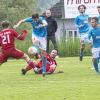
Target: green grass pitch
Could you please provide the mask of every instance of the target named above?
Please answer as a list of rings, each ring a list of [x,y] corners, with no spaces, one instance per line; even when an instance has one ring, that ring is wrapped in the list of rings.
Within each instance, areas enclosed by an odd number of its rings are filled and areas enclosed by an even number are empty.
[[[91,69],[92,64],[91,61],[91,57],[85,57],[85,59],[81,63],[78,58],[79,57],[69,57],[65,58],[57,58],[58,65],[57,70],[57,71],[62,70],[65,72],[61,74],[57,74],[47,75],[47,76],[43,78],[41,75],[37,75],[32,71],[28,72],[25,76],[21,75],[21,71],[20,73],[21,68],[23,68],[26,63],[22,60],[8,60],[8,62],[0,66],[0,100],[100,100],[100,76],[96,75],[95,71]]]

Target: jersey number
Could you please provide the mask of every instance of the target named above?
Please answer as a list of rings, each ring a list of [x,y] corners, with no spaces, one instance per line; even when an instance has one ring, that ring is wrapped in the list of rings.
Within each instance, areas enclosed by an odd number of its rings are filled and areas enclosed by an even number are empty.
[[[9,34],[5,36],[2,36],[2,44],[6,44],[10,43],[10,39]]]

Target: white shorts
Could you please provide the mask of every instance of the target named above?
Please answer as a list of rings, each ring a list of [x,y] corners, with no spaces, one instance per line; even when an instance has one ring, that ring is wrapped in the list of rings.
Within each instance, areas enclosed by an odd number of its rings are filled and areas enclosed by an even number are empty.
[[[32,41],[36,41],[32,44],[39,46],[40,49],[41,47],[41,49],[46,51],[46,47],[47,43],[46,36],[44,37],[39,37],[32,34]]]
[[[92,57],[95,58],[99,58],[100,52],[100,47],[98,48],[92,48]]]
[[[87,33],[84,33],[80,34],[80,41],[84,41],[84,43],[89,43],[88,34]]]

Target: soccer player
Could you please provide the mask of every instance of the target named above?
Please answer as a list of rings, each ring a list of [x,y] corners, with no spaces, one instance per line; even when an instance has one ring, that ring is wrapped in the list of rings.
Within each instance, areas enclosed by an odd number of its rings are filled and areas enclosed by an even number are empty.
[[[97,8],[99,15],[98,17],[99,21],[98,20],[99,27],[100,25],[100,6],[97,6]]]
[[[17,58],[15,59],[20,59],[21,58],[25,60],[28,64],[27,70],[28,70],[34,66],[34,64],[32,60],[28,57],[28,55],[21,51],[16,48],[15,45],[14,41],[15,39],[16,38],[20,40],[24,40],[26,36],[27,32],[25,29],[20,36],[15,30],[10,28],[10,23],[7,21],[3,21],[1,25],[2,25],[3,29],[2,31],[1,29],[0,36],[0,45],[1,49],[0,58],[0,64],[4,64],[3,63],[8,61],[6,60],[10,57]]]
[[[93,65],[95,69],[95,72],[96,70],[97,74],[100,74],[98,67],[99,60],[100,56],[100,26],[98,24],[98,20],[100,20],[96,17],[92,17],[94,18],[91,18],[91,24],[93,28],[94,29],[91,29],[88,35],[88,37],[90,41],[89,45],[90,47],[91,49],[92,47],[92,57]],[[92,37],[92,41],[91,43],[91,39]]]
[[[52,50],[50,54],[46,54],[47,61],[46,62],[46,74],[50,74],[54,73],[54,72],[56,69],[57,64],[55,58],[57,55],[57,51],[56,50]],[[42,74],[42,60],[38,61],[40,62],[35,62],[34,65],[33,70],[34,68],[34,72],[38,74]],[[27,66],[24,70],[23,68],[23,74],[25,75],[27,71]],[[30,68],[30,70],[31,70],[31,69]]]
[[[35,46],[40,48],[41,49],[42,57],[42,61],[43,65],[42,63],[43,73],[42,72],[43,76],[45,76],[46,68],[46,43],[47,45],[46,41],[47,43],[46,38],[47,33],[46,26],[48,25],[46,21],[45,21],[43,17],[38,17],[40,16],[36,13],[32,15],[32,17],[21,20],[17,23],[18,24],[13,27],[16,28],[21,24],[21,23],[26,22],[30,23],[32,25],[33,29],[32,37],[32,41]]]
[[[80,15],[78,15],[75,19],[75,24],[79,32],[80,36],[81,47],[80,50],[80,61],[84,60],[83,59],[83,53],[85,46],[85,42],[88,41],[88,33],[86,32],[88,32],[90,27],[88,23],[88,19],[89,17],[86,13],[85,15],[86,7],[85,5],[81,5],[79,6],[78,7],[78,8]]]

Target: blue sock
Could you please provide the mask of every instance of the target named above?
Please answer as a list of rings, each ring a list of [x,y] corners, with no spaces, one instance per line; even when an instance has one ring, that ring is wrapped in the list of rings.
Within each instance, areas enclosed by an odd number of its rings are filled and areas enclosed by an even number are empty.
[[[98,64],[98,62],[94,62],[93,64],[96,72],[99,73]]]
[[[42,56],[42,73],[46,73],[46,57],[44,56]]]

